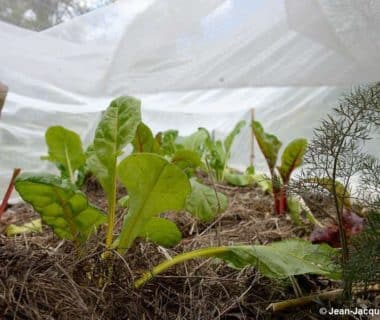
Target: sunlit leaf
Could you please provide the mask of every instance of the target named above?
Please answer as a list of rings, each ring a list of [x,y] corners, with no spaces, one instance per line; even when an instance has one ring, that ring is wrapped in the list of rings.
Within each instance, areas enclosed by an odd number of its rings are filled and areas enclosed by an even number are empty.
[[[186,199],[191,190],[191,186],[187,177],[183,171],[175,165],[170,163],[159,155],[139,153],[131,155],[122,161],[119,166],[119,174],[121,182],[127,189],[129,196],[129,209],[124,221],[123,227],[118,240],[119,251],[123,251],[129,248],[133,243],[136,238],[144,234],[145,226],[153,217],[157,217],[161,214],[168,211],[177,211],[184,208]]]

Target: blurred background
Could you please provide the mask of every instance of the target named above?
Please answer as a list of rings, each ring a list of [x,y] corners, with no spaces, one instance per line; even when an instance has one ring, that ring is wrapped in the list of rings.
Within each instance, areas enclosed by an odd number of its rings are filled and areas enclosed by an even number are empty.
[[[88,12],[116,1],[117,0],[17,0],[0,0],[0,20],[35,31],[40,31],[48,28],[65,21],[69,20],[74,17]]]

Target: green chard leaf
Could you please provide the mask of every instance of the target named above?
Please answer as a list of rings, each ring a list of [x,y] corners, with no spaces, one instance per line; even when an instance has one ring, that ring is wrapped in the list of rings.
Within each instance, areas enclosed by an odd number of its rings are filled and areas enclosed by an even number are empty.
[[[96,130],[93,146],[89,151],[90,154],[87,163],[88,169],[96,176],[103,188],[106,194],[108,203],[108,212],[107,216],[108,222],[108,226],[106,240],[106,246],[108,247],[112,244],[113,238],[113,231],[115,220],[117,190],[117,176],[118,158],[122,153],[123,149],[135,138],[137,128],[141,122],[140,101],[131,97],[120,97],[112,102],[105,112]]]
[[[228,155],[225,150],[223,146],[223,144],[220,140],[214,141],[210,139],[212,138],[208,138],[206,141],[206,146],[208,150],[209,166],[214,170],[215,178],[216,178],[218,182],[222,182],[224,178],[224,171],[225,171],[228,159]]]
[[[277,160],[278,154],[282,144],[276,136],[265,132],[260,122],[257,121],[253,121],[252,126],[253,132],[255,136],[259,146],[268,164],[270,171],[274,170]]]
[[[68,176],[73,184],[75,181],[74,172],[85,164],[86,160],[86,156],[84,152],[81,140],[78,134],[61,126],[52,126],[47,129],[45,137],[48,148],[48,156],[42,158],[54,162],[63,174]]]
[[[303,158],[307,150],[308,144],[307,139],[295,139],[289,143],[282,154],[281,165],[278,169],[283,181],[286,185],[288,183],[292,172],[297,168],[301,166],[303,162]]]
[[[184,149],[188,150],[193,151],[199,154],[199,156],[202,156],[204,152],[204,145],[205,141],[208,137],[208,132],[204,129],[198,129],[196,132],[188,136],[182,138],[180,137],[177,138],[177,142],[182,145]]]
[[[132,142],[133,146],[133,153],[140,153],[144,152],[151,153],[160,153],[160,146],[158,142],[154,137],[151,130],[150,129],[147,125],[141,122],[138,126],[136,132],[135,136]]]
[[[89,235],[95,230],[95,228],[106,221],[106,216],[98,209],[90,204],[84,194],[77,190],[75,186],[62,180],[56,176],[47,174],[35,175],[24,173],[17,178],[15,185],[16,189],[22,198],[33,206],[34,210],[40,214],[43,222],[52,227],[55,234],[62,238],[72,240],[81,243],[88,239]]]
[[[105,112],[101,120],[96,129],[93,147],[88,160],[88,164],[89,168],[98,179],[107,195],[113,194],[116,184],[116,177],[117,159],[122,153],[123,148],[133,141],[137,128],[141,121],[140,105],[140,101],[131,97],[120,97],[112,102]]]
[[[171,160],[172,163],[176,165],[180,168],[186,173],[190,176],[191,176],[196,169],[202,166],[202,162],[200,157],[198,153],[194,151],[183,149],[176,151]]]
[[[166,247],[171,247],[175,245],[181,241],[182,235],[175,223],[169,220],[163,218],[157,217],[153,217],[144,225],[142,233],[139,236],[144,238],[157,244]]]
[[[216,194],[214,189],[204,185],[200,183],[194,178],[190,180],[192,188],[192,191],[187,198],[185,207],[186,211],[190,213],[199,219],[204,222],[208,222],[215,218],[218,214],[223,212],[227,209],[228,205],[228,200],[226,196],[222,193],[218,192]]]
[[[247,174],[234,173],[227,171],[225,171],[224,176],[225,181],[229,184],[233,185],[234,186],[248,186],[253,184],[254,183],[254,179],[253,175]]]
[[[297,239],[291,239],[272,243],[269,245],[245,246],[237,246],[218,256],[220,258],[226,261],[232,267],[240,269],[249,265],[255,266],[263,275],[273,278],[285,278],[293,275],[306,274],[310,273],[328,276],[333,279],[339,278],[340,274],[336,265],[332,259],[338,257],[338,251],[326,245],[313,245],[308,241]]]
[[[188,179],[183,171],[178,167],[156,154],[140,153],[129,156],[120,163],[118,171],[121,182],[127,188],[129,196],[129,209],[124,221],[122,231],[117,241],[120,252],[130,248],[136,238],[146,235],[146,226],[152,223],[151,218],[157,218],[161,214],[168,211],[176,211],[184,208],[186,197],[191,192],[191,187]],[[148,233],[148,237],[157,242],[162,242],[157,234]],[[173,228],[165,226],[165,232],[174,232]]]
[[[290,239],[265,245],[243,246],[230,246],[199,249],[191,252],[181,254],[158,265],[135,282],[135,286],[140,287],[154,276],[163,272],[175,265],[191,259],[206,257],[212,257],[221,259],[227,262],[230,267],[240,269],[248,266],[252,266],[265,276],[280,279],[302,274],[313,274],[322,275],[332,279],[341,279],[341,270],[338,263],[339,251],[324,244],[318,245],[314,245],[307,241],[299,239]]]
[[[234,128],[229,134],[224,141],[224,146],[227,154],[229,154],[232,147],[233,143],[235,139],[239,134],[241,130],[246,124],[247,123],[243,120],[236,124]]]

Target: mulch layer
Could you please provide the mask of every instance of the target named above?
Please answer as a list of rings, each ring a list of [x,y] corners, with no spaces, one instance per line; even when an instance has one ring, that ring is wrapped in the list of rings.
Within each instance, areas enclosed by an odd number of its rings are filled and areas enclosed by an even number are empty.
[[[169,270],[139,289],[133,289],[133,280],[170,256],[208,246],[240,244],[267,244],[271,242],[294,237],[308,238],[313,227],[307,222],[302,226],[295,226],[288,217],[273,215],[271,196],[254,187],[245,188],[217,185],[217,189],[229,197],[229,209],[210,224],[202,224],[186,213],[166,213],[168,217],[176,222],[183,234],[183,240],[175,248],[165,249],[139,240],[124,256],[116,254],[107,260],[100,258],[105,249],[98,239],[104,239],[104,231],[100,230],[80,253],[70,242],[59,239],[45,226],[42,234],[26,234],[10,238],[0,234],[0,319],[147,319],[327,319],[317,313],[320,307],[329,305],[321,302],[275,314],[266,309],[270,303],[297,297],[290,280],[279,281],[265,278],[253,269],[235,270],[212,259],[190,261]],[[318,276],[306,275],[296,277],[299,286],[305,295],[339,287],[339,283],[329,281]],[[27,204],[14,204],[8,210],[0,223],[0,232],[7,223],[22,223],[38,216]],[[104,209],[106,204],[103,192],[96,182],[90,179],[84,188],[92,203]],[[330,219],[316,213],[320,220]],[[124,189],[119,189],[120,195],[125,194]]]

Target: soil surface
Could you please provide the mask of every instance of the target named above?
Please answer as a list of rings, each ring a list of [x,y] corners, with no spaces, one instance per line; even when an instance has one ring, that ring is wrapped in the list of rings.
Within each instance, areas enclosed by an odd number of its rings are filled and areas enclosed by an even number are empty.
[[[173,268],[155,278],[140,289],[133,289],[133,280],[168,257],[202,247],[238,244],[265,244],[283,239],[298,237],[307,239],[313,227],[307,220],[303,226],[295,226],[288,216],[277,216],[273,214],[271,196],[254,187],[245,188],[217,185],[217,189],[229,197],[229,209],[210,224],[202,224],[185,212],[165,214],[175,221],[183,233],[183,240],[175,248],[165,249],[139,240],[125,256],[115,254],[107,260],[101,258],[104,247],[97,239],[104,239],[104,230],[100,230],[80,253],[70,242],[57,239],[47,226],[41,234],[27,234],[10,238],[0,233],[0,313],[7,319],[200,319],[327,319],[317,312],[323,306],[329,308],[329,304],[323,301],[275,314],[266,309],[270,303],[297,297],[294,286],[289,280],[281,281],[268,279],[256,272],[253,267],[238,271],[212,259],[191,261]],[[307,275],[295,277],[302,294],[307,295],[339,287],[339,283],[329,281],[318,276]],[[17,204],[10,207],[0,222],[0,232],[10,223],[21,224],[39,216],[26,204]],[[104,194],[96,181],[89,179],[84,189],[92,203],[106,210]],[[322,223],[327,223],[331,218],[318,210],[315,214]],[[327,211],[329,206],[321,199],[316,202]],[[120,227],[122,209],[119,209],[118,227]],[[119,188],[119,196],[125,195],[125,190]]]

